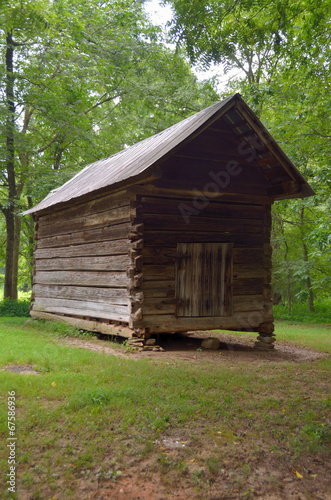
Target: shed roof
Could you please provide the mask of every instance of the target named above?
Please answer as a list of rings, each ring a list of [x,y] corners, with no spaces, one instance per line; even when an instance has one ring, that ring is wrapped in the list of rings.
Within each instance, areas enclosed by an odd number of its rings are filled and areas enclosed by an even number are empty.
[[[316,194],[300,173],[270,135],[254,113],[250,109],[238,93],[214,104],[155,135],[137,143],[111,156],[88,165],[63,185],[52,191],[38,205],[23,213],[27,214],[40,212],[60,204],[65,203],[110,186],[114,186],[129,179],[134,182],[136,178],[159,160],[168,155],[180,145],[188,141],[204,130],[212,123],[233,108],[239,117],[240,123],[244,120],[279,160],[283,167],[300,186],[297,193],[287,196],[279,196],[278,198],[291,197],[289,198],[310,196]],[[236,120],[231,120],[236,127]]]

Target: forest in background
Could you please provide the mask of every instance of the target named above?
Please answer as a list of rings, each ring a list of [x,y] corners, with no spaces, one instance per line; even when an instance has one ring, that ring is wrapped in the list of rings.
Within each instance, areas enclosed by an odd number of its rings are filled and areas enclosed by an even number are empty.
[[[160,27],[153,25],[145,12],[143,0],[114,0],[110,1],[56,0],[0,0],[0,127],[0,260],[5,298],[16,299],[18,290],[29,290],[33,244],[33,220],[20,215],[22,211],[34,205],[52,189],[56,188],[89,163],[112,154],[179,121],[234,92],[240,92],[277,141],[315,190],[317,196],[301,200],[289,200],[276,203],[273,210],[273,226],[274,292],[290,311],[296,303],[306,303],[308,311],[314,311],[316,301],[328,301],[331,289],[330,266],[330,189],[331,185],[330,130],[330,0],[283,0],[268,2],[257,0],[199,0],[165,0],[174,10],[166,38]],[[213,64],[229,77],[227,86],[220,90],[215,79],[199,81],[192,70],[194,65],[206,70]]]

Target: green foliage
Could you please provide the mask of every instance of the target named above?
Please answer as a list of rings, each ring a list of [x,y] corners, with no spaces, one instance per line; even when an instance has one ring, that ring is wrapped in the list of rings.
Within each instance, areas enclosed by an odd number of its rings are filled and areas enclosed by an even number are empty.
[[[29,317],[30,304],[30,300],[15,300],[7,299],[0,302],[0,317]]]
[[[331,294],[330,269],[331,260],[330,191],[331,184],[330,125],[330,59],[329,0],[320,2],[304,0],[297,2],[282,1],[265,3],[250,0],[228,1],[204,0],[189,3],[184,0],[167,0],[173,7],[175,12],[171,27],[172,36],[177,43],[186,47],[192,62],[200,62],[207,67],[212,63],[220,64],[224,73],[237,71],[237,75],[228,81],[224,94],[239,90],[248,103],[261,118],[274,137],[315,190],[317,194],[314,199],[285,201],[274,206],[273,246],[274,250],[274,270],[273,281],[274,289],[285,299],[290,310],[294,301],[307,299],[307,309],[313,310],[315,297],[322,298]]]
[[[9,189],[6,169],[7,145],[5,134],[0,136],[0,209],[13,205],[17,214],[39,201],[52,189],[59,186],[87,164],[108,156],[172,124],[216,100],[217,96],[211,84],[199,84],[182,54],[162,45],[158,28],[152,26],[146,18],[142,1],[116,0],[111,2],[58,0],[2,2],[4,7],[0,12],[0,85],[5,88],[9,77],[14,85],[14,129],[15,168],[11,178],[13,189]],[[20,259],[20,285],[28,284],[33,244],[33,223],[29,217],[22,220]],[[14,74],[9,76],[6,66],[6,40],[9,32],[13,40]],[[8,115],[6,99],[0,105],[0,124],[4,125]],[[5,218],[0,223],[0,243],[3,238]],[[4,251],[0,247],[0,259]]]
[[[330,299],[319,300],[315,301],[315,312],[313,313],[307,311],[307,307],[305,303],[301,302],[297,302],[293,304],[290,313],[286,304],[282,305],[283,304],[275,305],[274,308],[274,314],[275,318],[279,319],[292,321],[298,323],[316,324],[319,323],[331,323],[331,303]]]

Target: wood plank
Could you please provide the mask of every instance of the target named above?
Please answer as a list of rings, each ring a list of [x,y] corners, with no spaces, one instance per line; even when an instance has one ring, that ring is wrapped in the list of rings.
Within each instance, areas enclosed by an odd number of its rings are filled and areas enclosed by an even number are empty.
[[[155,280],[174,280],[175,278],[175,267],[170,265],[148,265],[144,266],[144,281]]]
[[[233,299],[233,308],[234,312],[242,312],[259,311],[264,309],[268,302],[264,299],[263,295],[258,295],[249,295],[235,296]]]
[[[160,247],[156,246],[145,246],[142,251],[144,262],[146,264],[170,264],[176,261],[177,256],[176,245],[171,246],[164,246]],[[234,264],[254,264],[258,263],[260,265],[264,264],[266,257],[263,256],[263,248],[258,246],[254,247],[233,247],[233,258]]]
[[[239,278],[234,278],[233,285],[233,293],[234,297],[241,295],[258,295],[263,293],[263,280],[260,278],[250,278],[246,279],[241,277]]]
[[[232,313],[232,243],[179,243],[177,249],[180,257],[177,261],[176,272],[176,298],[178,299],[176,315],[182,317],[199,317],[230,316]]]
[[[264,205],[259,205],[224,202],[223,201],[215,202],[210,200],[208,205],[201,212],[204,217],[209,217],[241,219],[241,218],[250,219],[263,219],[264,211]],[[176,215],[180,214],[179,206],[182,202],[187,204],[192,206],[193,199],[189,204],[185,198],[179,199],[165,198],[150,196],[144,196],[141,201],[143,214],[161,214]]]
[[[56,321],[60,322],[67,323],[77,328],[93,332],[97,332],[109,335],[119,336],[129,338],[132,336],[132,330],[127,327],[121,325],[117,326],[109,324],[103,322],[87,320],[85,319],[59,315],[37,311],[32,310],[30,314],[33,318],[51,321]]]
[[[125,271],[130,262],[129,255],[118,255],[114,256],[100,256],[62,258],[42,259],[36,259],[35,266],[36,271],[45,270],[50,271],[55,270],[59,270],[63,271],[67,270],[94,271]]]
[[[217,231],[208,232],[186,231],[166,231],[146,230],[144,237],[145,245],[150,246],[154,245],[157,246],[166,246],[180,242],[221,242],[230,242],[238,244],[243,244],[248,246],[255,245],[263,245],[265,238],[262,234],[248,234],[244,232],[236,233]]]
[[[35,258],[38,259],[46,258],[47,259],[68,257],[91,256],[122,255],[127,254],[129,246],[129,240],[125,239],[118,240],[99,242],[87,244],[75,245],[70,245],[65,247],[45,248],[37,248],[34,253]]]
[[[238,264],[234,265],[233,274],[234,279],[246,279],[253,278],[251,279],[260,278],[264,278],[265,276],[265,271],[262,266],[262,264],[255,263],[257,264],[252,264],[248,265],[242,264]]]
[[[105,211],[127,205],[130,203],[131,195],[125,189],[116,193],[104,194],[98,197],[94,195],[92,199],[88,199],[82,202],[71,204],[65,208],[60,209],[52,208],[52,212],[45,215],[41,215],[39,219],[40,221],[42,220],[44,224],[51,224],[68,219],[73,219],[76,217],[82,217],[88,215]]]
[[[32,306],[32,310],[52,313],[63,314],[74,316],[89,316],[95,318],[105,319],[128,322],[130,315],[128,306],[105,304],[98,302],[92,302],[64,299],[42,298],[36,298]]]
[[[149,247],[145,246],[142,251],[144,265],[149,264],[155,264],[153,265],[161,264],[159,265],[166,264],[174,264],[176,260],[177,253],[175,245],[167,247],[159,247],[153,246]]]
[[[124,206],[120,207],[100,213],[92,214],[88,214],[84,217],[68,218],[66,215],[63,220],[59,220],[50,224],[43,224],[42,217],[39,222],[38,235],[39,238],[44,238],[55,235],[70,233],[75,233],[81,231],[93,229],[100,227],[105,227],[130,221],[130,208],[129,204]]]
[[[263,247],[243,248],[236,248],[236,246],[233,250],[233,254],[234,264],[238,265],[241,264],[255,264],[262,265],[263,261]]]
[[[262,233],[263,227],[262,220],[248,219],[227,219],[209,218],[201,216],[197,217],[189,217],[189,224],[186,219],[180,215],[172,216],[174,215],[156,214],[154,215],[144,216],[144,221],[145,231],[158,229],[160,231],[165,230],[167,231],[172,230],[177,231],[186,230],[202,232],[219,232],[236,233],[241,232],[253,234],[257,234]],[[203,209],[200,213],[203,214]]]
[[[185,153],[179,153],[170,160],[163,168],[163,174],[162,178],[155,181],[155,185],[161,185],[163,180],[174,180],[191,186],[195,185],[201,187],[215,181],[219,191],[225,191],[231,186],[236,190],[243,188],[251,190],[255,187],[257,192],[260,190],[265,191],[270,184],[265,178],[263,166],[270,160],[260,159],[257,158],[249,164],[244,157],[238,157],[238,155],[231,156],[224,154],[214,157],[213,153],[209,153],[205,156],[202,151],[195,157],[191,150]]]
[[[186,185],[184,186],[174,182],[172,183],[167,182],[167,185],[163,185],[161,186],[153,184],[146,185],[144,184],[136,184],[130,187],[129,189],[132,194],[136,194],[142,196],[155,196],[167,198],[175,197],[180,199],[185,198],[191,200],[196,196],[196,191]],[[273,204],[274,199],[265,195],[256,194],[240,193],[240,202],[244,203],[260,205],[261,204]],[[228,192],[220,192],[217,197],[218,201],[225,201],[234,202],[238,201],[238,192],[226,191]]]
[[[193,197],[195,196],[197,190],[203,192],[213,200],[222,199],[223,193],[234,193],[242,199],[242,196],[247,195],[253,196],[253,202],[258,203],[264,198],[261,197],[268,197],[268,190],[265,183],[264,185],[256,179],[254,179],[248,174],[244,176],[240,173],[240,184],[236,177],[234,177],[227,183],[225,183],[225,187],[219,187],[219,190],[209,191],[209,184],[213,182],[212,178],[205,177],[200,179],[190,178],[189,182],[183,178],[178,179],[171,177],[169,172],[169,178],[165,177],[154,182],[154,185],[158,188],[176,191],[180,193],[187,191],[191,191]],[[190,175],[188,171],[187,175]]]
[[[71,234],[60,235],[44,238],[39,238],[37,242],[37,248],[56,247],[60,247],[72,245],[76,245],[94,242],[117,240],[123,239],[128,237],[128,234],[132,227],[131,223],[125,223],[112,226],[110,226],[78,232]]]
[[[158,280],[154,281],[143,281],[141,288],[142,291],[146,300],[150,297],[155,298],[159,297],[160,298],[175,298],[175,283],[174,279],[172,280],[168,280],[162,281]]]
[[[57,285],[93,286],[100,287],[126,287],[127,281],[126,273],[121,271],[115,272],[90,272],[68,271],[37,271],[34,278],[34,283],[38,284]]]
[[[75,299],[85,300],[89,301],[92,300],[96,302],[103,302],[121,305],[129,305],[130,301],[127,289],[125,288],[102,288],[92,287],[76,286],[54,285],[45,285],[35,284],[33,288],[34,294],[35,297],[52,298]]]
[[[202,330],[223,329],[227,329],[239,331],[257,331],[260,324],[266,321],[269,321],[269,316],[258,310],[259,311],[251,311],[249,314],[245,313],[236,313],[229,317],[223,316],[224,317],[202,318],[177,318],[172,315],[150,315],[144,314],[143,323],[144,327],[149,329],[150,333],[158,333]]]
[[[175,310],[176,306],[175,299],[170,299],[150,297],[145,299],[143,305],[143,315],[148,314],[146,315],[169,314],[175,314]]]

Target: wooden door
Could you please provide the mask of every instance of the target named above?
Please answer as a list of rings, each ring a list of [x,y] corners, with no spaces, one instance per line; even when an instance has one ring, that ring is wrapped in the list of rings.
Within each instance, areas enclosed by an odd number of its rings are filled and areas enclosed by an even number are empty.
[[[228,316],[232,315],[232,277],[233,273],[232,254],[232,243],[178,243],[177,248],[178,258],[177,258],[176,281],[177,316],[182,317],[213,317]]]

